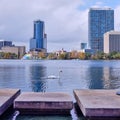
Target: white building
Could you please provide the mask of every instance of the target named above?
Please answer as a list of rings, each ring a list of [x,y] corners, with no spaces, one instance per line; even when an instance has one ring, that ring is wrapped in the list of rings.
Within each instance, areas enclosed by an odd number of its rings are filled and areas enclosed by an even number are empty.
[[[119,52],[120,52],[120,32],[118,31],[110,31],[104,34],[104,53],[109,53],[114,51]]]

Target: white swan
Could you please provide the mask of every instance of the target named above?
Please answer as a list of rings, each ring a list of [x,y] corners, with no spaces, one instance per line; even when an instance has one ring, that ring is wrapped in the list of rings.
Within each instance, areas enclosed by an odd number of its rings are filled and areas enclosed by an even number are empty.
[[[59,74],[58,76],[52,75],[50,75],[46,78],[49,79],[60,79],[60,73],[63,71],[61,70],[60,69]]]

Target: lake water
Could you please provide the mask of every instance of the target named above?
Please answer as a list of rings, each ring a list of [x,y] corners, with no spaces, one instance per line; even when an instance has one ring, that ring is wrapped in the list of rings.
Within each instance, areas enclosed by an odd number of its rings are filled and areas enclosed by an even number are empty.
[[[120,61],[114,61],[116,60],[110,61],[99,61],[91,60],[93,61],[87,60],[37,60],[0,60],[0,88],[18,88],[22,90],[20,91],[24,91],[45,92],[68,92],[72,97],[74,102],[76,101],[75,100],[73,96],[73,90],[76,89],[116,89],[120,88]],[[78,116],[73,109],[72,111],[71,111],[71,116],[19,116],[18,115],[17,120],[83,120],[86,119],[82,116]],[[60,79],[46,79],[47,76],[52,75],[59,76],[59,71],[63,71],[60,74]],[[5,120],[10,120],[10,116],[6,116]]]

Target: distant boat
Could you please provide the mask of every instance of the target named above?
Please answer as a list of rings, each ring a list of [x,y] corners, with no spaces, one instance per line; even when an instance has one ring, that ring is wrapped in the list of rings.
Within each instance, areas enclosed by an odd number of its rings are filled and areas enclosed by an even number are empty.
[[[60,79],[60,73],[63,71],[61,70],[60,69],[59,74],[58,76],[52,75],[47,76],[47,79]]]

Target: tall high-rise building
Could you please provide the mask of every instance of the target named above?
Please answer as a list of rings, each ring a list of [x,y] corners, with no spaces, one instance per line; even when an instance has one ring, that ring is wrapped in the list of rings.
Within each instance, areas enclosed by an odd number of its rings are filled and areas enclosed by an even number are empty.
[[[45,29],[44,22],[40,20],[36,20],[38,21],[34,21],[34,34],[32,39],[30,39],[30,50],[36,49],[37,50],[47,49],[44,44],[48,44],[46,43],[47,41],[45,40],[47,40],[46,36],[47,36],[45,33]]]
[[[88,33],[89,47],[96,52],[99,51],[103,51],[104,47],[103,49],[104,45],[103,38],[104,33],[105,33],[111,30],[114,30],[114,10],[113,10],[110,8],[90,8],[88,16]]]

